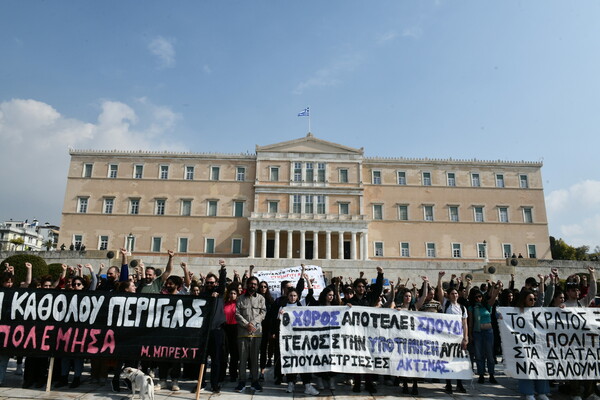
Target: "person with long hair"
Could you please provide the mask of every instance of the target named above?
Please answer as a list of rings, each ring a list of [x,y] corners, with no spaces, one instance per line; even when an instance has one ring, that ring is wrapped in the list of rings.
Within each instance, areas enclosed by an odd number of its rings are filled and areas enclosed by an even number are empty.
[[[265,370],[268,365],[272,364],[271,359],[273,355],[274,351],[273,339],[269,333],[270,327],[270,321],[265,319],[261,322],[263,329],[263,334],[260,346],[260,370],[259,381],[264,381]],[[260,281],[258,289],[258,294],[264,297],[267,311],[265,311],[269,314],[271,307],[275,301],[271,295],[268,283],[265,281]]]
[[[225,352],[222,366],[225,370],[227,366],[227,360],[229,357],[229,373],[231,382],[236,382],[238,378],[239,359],[239,355],[237,343],[237,322],[235,317],[236,309],[236,304],[239,293],[238,294],[237,284],[232,284],[228,286],[225,296],[224,311],[226,320],[223,328],[225,335]]]
[[[536,400],[535,393],[537,393],[537,400],[549,400],[547,395],[550,391],[549,382],[546,380],[518,379],[518,388],[520,393],[525,396],[525,400]],[[536,307],[538,293],[530,289],[522,289],[516,303],[516,308],[517,306],[522,314],[526,308]]]
[[[489,376],[489,382],[493,384],[498,383],[494,375],[495,371],[494,344],[494,337],[492,325],[492,308],[502,287],[502,283],[499,281],[490,289],[490,293],[484,297],[484,293],[477,287],[471,289],[469,296],[468,320],[469,322],[468,330],[469,334],[469,341],[474,344],[477,369],[477,373],[479,376],[478,383],[485,383],[486,362]]]

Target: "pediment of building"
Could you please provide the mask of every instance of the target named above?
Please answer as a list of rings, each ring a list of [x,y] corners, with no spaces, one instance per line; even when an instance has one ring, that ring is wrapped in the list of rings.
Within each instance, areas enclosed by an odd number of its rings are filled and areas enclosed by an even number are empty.
[[[358,149],[327,141],[314,137],[310,132],[307,136],[297,139],[264,146],[256,146],[256,150],[257,154],[261,152],[302,153],[342,154],[362,155],[365,152],[363,148]]]

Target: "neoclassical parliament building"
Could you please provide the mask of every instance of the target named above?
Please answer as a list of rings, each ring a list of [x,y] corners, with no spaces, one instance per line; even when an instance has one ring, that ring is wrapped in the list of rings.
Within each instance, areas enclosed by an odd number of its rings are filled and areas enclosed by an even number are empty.
[[[92,151],[72,150],[62,217],[59,243],[85,245],[87,249],[105,250],[126,247],[138,255],[163,253],[168,249],[195,257],[235,257],[297,259],[410,260],[500,260],[515,254],[528,258],[551,259],[540,162],[530,162],[364,157],[364,151],[320,139],[309,133],[305,138],[256,147],[256,154],[205,154],[133,151]]]

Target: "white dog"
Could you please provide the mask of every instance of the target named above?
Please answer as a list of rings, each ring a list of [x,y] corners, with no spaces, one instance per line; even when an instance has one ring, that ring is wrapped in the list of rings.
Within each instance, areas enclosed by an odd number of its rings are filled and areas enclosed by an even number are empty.
[[[154,400],[154,384],[152,378],[149,376],[144,374],[141,370],[134,368],[126,367],[121,374],[121,378],[128,379],[131,383],[133,397],[136,393],[136,390],[139,391],[141,400]]]

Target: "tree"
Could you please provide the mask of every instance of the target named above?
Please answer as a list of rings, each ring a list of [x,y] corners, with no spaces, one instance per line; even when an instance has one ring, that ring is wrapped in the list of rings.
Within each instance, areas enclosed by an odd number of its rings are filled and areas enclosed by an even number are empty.
[[[49,239],[43,243],[43,245],[46,249],[46,251],[49,251],[50,249],[55,247],[55,245],[53,241]]]
[[[16,288],[21,282],[25,281],[27,272],[26,270],[25,263],[28,262],[32,264],[32,278],[38,278],[48,274],[48,267],[46,261],[42,258],[38,256],[29,254],[17,254],[12,256],[11,256],[2,261],[1,265],[3,266],[7,263],[15,267],[15,283],[17,283]]]
[[[18,246],[20,246],[24,245],[25,242],[23,238],[21,237],[18,237],[11,239],[9,242],[14,245],[13,250],[18,250]]]
[[[552,258],[555,260],[569,260],[588,261],[598,257],[598,251],[596,251],[596,254],[589,254],[589,246],[582,245],[584,246],[575,247],[567,244],[562,238],[556,239],[550,235],[550,243]],[[600,249],[597,245],[596,249],[600,251]]]

